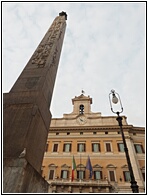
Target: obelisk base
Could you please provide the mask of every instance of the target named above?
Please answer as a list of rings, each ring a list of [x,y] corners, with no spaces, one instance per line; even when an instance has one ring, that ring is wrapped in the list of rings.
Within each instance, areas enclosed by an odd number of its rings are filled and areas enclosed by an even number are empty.
[[[48,187],[49,185],[45,179],[29,164],[25,158],[18,158],[14,159],[6,158],[4,159],[3,186],[3,192],[6,193],[47,193],[48,191]]]

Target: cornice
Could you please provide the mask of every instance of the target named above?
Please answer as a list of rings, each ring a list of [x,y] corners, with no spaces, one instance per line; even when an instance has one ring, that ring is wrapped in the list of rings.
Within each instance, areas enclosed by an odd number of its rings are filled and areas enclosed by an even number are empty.
[[[114,129],[118,130],[120,129],[119,126],[115,125],[111,125],[109,126],[84,126],[86,127],[82,126],[84,127],[80,126],[76,126],[72,127],[71,126],[67,127],[68,126],[56,127],[51,127],[50,126],[49,131],[57,131],[55,130],[59,131],[62,130],[60,131],[64,130],[67,131],[68,129],[68,131],[72,130],[70,131],[75,130],[73,131],[78,130],[116,130]],[[130,129],[134,126],[130,125],[125,125],[124,124],[123,129]]]
[[[109,118],[115,119],[118,117],[114,116],[96,116],[96,114],[101,114],[101,112],[96,112],[98,113],[86,113],[83,115],[87,117],[87,119],[95,119],[93,120],[98,119],[111,119]],[[60,118],[52,118],[51,121],[58,120],[56,121],[65,120],[76,120],[79,115],[80,114],[75,114],[69,113],[71,114],[66,114],[66,117],[64,116]],[[127,119],[127,117],[125,116],[120,116],[123,118]]]
[[[145,131],[145,127],[134,127],[133,125],[132,131]]]

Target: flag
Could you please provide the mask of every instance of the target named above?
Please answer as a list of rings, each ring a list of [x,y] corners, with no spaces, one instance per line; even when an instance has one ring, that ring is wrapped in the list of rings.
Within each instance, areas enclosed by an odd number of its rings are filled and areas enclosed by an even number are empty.
[[[89,155],[88,157],[87,163],[86,166],[86,170],[87,168],[90,172],[89,178],[91,179],[93,174],[93,169],[91,163]]]
[[[73,155],[72,166],[72,182],[74,179],[74,170],[76,169],[76,165],[75,160]]]

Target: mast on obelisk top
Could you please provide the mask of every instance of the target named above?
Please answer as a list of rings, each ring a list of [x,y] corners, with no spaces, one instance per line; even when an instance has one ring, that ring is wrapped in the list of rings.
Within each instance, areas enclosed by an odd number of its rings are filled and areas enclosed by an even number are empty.
[[[12,88],[9,93],[4,93],[4,132],[3,136],[4,142],[4,158],[15,158],[19,157],[22,151],[26,149],[25,159],[40,173],[48,132],[51,118],[51,114],[49,110],[55,82],[58,65],[59,63],[62,46],[65,32],[67,16],[66,12],[62,12],[55,19],[34,53],[22,72]]]

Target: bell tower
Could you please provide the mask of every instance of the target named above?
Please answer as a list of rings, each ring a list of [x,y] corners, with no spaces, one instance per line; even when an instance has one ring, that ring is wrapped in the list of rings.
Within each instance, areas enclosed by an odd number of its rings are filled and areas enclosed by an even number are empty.
[[[71,113],[76,114],[87,114],[92,113],[91,110],[92,98],[89,97],[91,96],[86,96],[82,93],[81,95],[77,97],[76,95],[75,98],[72,99],[73,108],[73,112]]]
[[[27,64],[12,88],[9,93],[5,93],[3,97],[4,108],[3,121],[3,146],[4,168],[7,164],[7,168],[12,159],[16,159],[20,157],[21,152],[25,151],[25,159],[37,172],[41,171],[42,162],[44,154],[49,127],[51,119],[50,106],[59,62],[60,58],[66,26],[67,14],[62,11],[55,19]],[[5,172],[4,171],[4,190],[7,192],[15,192],[15,188],[7,189],[8,183],[8,174],[10,179],[12,174]],[[7,181],[7,186],[5,183]]]

